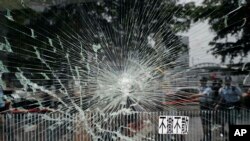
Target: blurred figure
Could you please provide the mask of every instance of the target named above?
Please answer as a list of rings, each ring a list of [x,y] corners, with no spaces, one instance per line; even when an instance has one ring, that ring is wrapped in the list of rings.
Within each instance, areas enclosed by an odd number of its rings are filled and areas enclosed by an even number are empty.
[[[207,87],[207,83],[208,79],[206,77],[202,77],[200,80],[200,83],[199,94],[192,95],[191,97],[194,98],[199,98],[200,106],[200,110],[201,110],[200,114],[203,128],[203,140],[201,141],[211,141],[211,114],[208,112],[205,111],[210,110],[211,110],[212,106],[211,101],[212,103],[212,97],[213,93],[212,89],[208,86]]]
[[[9,101],[5,101],[4,98],[4,93],[1,85],[0,88],[0,113],[8,110],[10,107],[11,102]]]
[[[219,91],[220,99],[217,105],[216,104],[215,110],[220,109],[227,114],[219,113],[219,115],[223,121],[219,122],[222,124],[222,130],[220,135],[223,136],[224,136],[225,132],[225,124],[227,123],[230,125],[235,124],[236,120],[241,104],[241,97],[242,95],[240,87],[232,86],[232,79],[230,76],[226,76],[224,80],[224,85]]]
[[[219,91],[222,86],[223,82],[222,79],[215,79],[212,84],[212,88],[211,86],[213,93],[213,106],[215,107],[218,102],[219,102],[220,98]]]
[[[213,100],[212,105],[213,103],[213,108],[215,108],[217,104],[218,102],[219,104],[220,99],[219,90],[222,88],[223,80],[218,78],[216,79],[214,79],[212,83],[212,87],[211,87],[213,91]],[[216,129],[221,127],[222,122],[221,124],[221,122],[222,120],[220,115],[218,111],[215,111],[214,115],[212,116],[215,118],[214,121],[216,123],[213,123],[213,127],[212,128]]]
[[[4,96],[3,90],[1,85],[0,87],[0,109],[4,108],[5,107]]]
[[[207,81],[209,80],[205,77],[202,77],[200,80],[200,90],[199,88],[200,93],[196,96],[199,96],[200,98],[200,106],[201,110],[209,110],[211,109],[212,95],[213,97],[212,92],[212,91],[211,87],[207,86]]]
[[[241,94],[241,89],[239,87],[233,86],[231,85],[232,81],[232,78],[230,76],[226,76],[224,80],[225,85],[223,86],[225,87],[220,88],[219,93],[220,98],[219,102],[216,106],[216,108],[217,110],[220,106],[221,108],[222,109],[237,109],[239,108],[241,104],[240,99],[241,101],[242,92]]]
[[[248,88],[247,92],[243,94],[243,104],[245,108],[250,109],[250,88]]]

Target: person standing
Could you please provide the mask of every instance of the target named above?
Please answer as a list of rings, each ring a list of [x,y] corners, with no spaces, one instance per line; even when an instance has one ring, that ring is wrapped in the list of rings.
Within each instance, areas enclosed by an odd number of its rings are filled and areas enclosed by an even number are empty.
[[[232,79],[230,76],[226,76],[224,80],[224,85],[219,91],[220,99],[218,103],[215,107],[215,110],[219,110],[217,109],[223,110],[220,113],[221,119],[225,122],[221,122],[222,124],[222,131],[221,136],[223,136],[225,132],[224,130],[225,124],[226,123],[230,124],[228,125],[235,124],[237,115],[238,115],[238,111],[241,105],[241,95],[242,97],[241,89],[238,87],[232,85]]]
[[[220,88],[219,92],[220,98],[219,102],[216,106],[215,108],[218,109],[220,106],[221,108],[222,109],[238,109],[240,107],[241,103],[241,101],[240,101],[242,96],[241,89],[238,87],[232,85],[232,78],[230,76],[226,76],[224,80],[224,84],[226,84],[221,88]]]
[[[212,88],[213,92],[213,100],[212,105],[213,103],[213,109],[215,108],[217,104],[220,100],[220,97],[219,92],[222,87],[223,83],[223,80],[219,78],[213,80],[211,88]],[[214,111],[212,116],[213,118],[214,124],[213,122],[212,128],[214,129],[221,128],[222,123],[220,122],[222,121],[221,118],[219,111]]]
[[[211,115],[210,111],[212,108],[212,104],[213,92],[211,88],[212,87],[207,86],[208,79],[206,77],[202,77],[200,80],[200,83],[199,94],[192,95],[191,98],[198,98],[200,103],[200,113],[203,129],[203,141],[211,141]]]
[[[218,79],[214,80],[211,87],[213,92],[213,106],[215,107],[217,103],[218,103],[220,99],[220,95],[219,94],[220,88],[222,88],[223,81],[221,80],[223,79]]]

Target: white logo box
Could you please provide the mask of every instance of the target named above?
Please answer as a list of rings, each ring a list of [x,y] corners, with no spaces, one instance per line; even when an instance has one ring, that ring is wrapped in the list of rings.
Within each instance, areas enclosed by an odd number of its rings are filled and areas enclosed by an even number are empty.
[[[159,123],[158,130],[159,128],[158,133],[161,134],[188,134],[189,121],[189,117],[187,116],[159,116]]]

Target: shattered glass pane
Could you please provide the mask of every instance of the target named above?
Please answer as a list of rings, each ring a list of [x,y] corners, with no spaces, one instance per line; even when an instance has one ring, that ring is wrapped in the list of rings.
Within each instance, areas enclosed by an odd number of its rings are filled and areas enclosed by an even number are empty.
[[[197,21],[203,20],[204,13],[194,13],[194,3],[187,6],[177,0],[153,0],[149,1],[133,0],[82,0],[78,1],[58,0],[21,0],[7,3],[4,7],[0,6],[0,70],[1,74],[0,85],[5,89],[15,90],[19,97],[6,98],[10,101],[20,99],[12,104],[12,108],[29,112],[35,108],[42,113],[41,117],[45,123],[50,125],[43,132],[51,132],[58,131],[62,124],[71,134],[79,128],[84,127],[93,140],[104,139],[139,140],[144,139],[152,132],[155,119],[134,120],[142,117],[133,117],[136,112],[157,112],[178,110],[178,106],[188,106],[187,101],[193,104],[190,95],[199,93],[197,71],[203,75],[209,76],[210,72],[199,68],[203,66],[213,68],[221,65],[208,62],[191,66],[193,57],[201,55],[201,59],[209,60],[199,52],[203,47],[196,49],[195,53],[191,55],[189,41],[191,45],[195,39],[191,40],[184,34],[194,26],[192,18]],[[213,17],[205,18],[207,24],[216,24],[211,28],[216,29],[222,26],[225,31],[232,25],[232,15],[242,10],[248,2],[239,0],[233,10],[228,12],[219,18],[212,19]],[[249,74],[248,62],[244,62],[241,70],[247,72],[242,83],[246,85],[249,84]],[[135,123],[152,128],[143,128],[145,134],[138,132],[134,133]],[[237,21],[241,28],[245,27],[248,23],[247,16]],[[236,31],[231,36],[244,37],[244,30]],[[37,128],[35,124],[31,123],[28,127],[23,127],[27,132]],[[222,52],[229,49],[222,46],[222,50],[214,50],[214,54]],[[54,113],[60,113],[65,117],[55,117],[50,115]],[[198,31],[203,28],[199,26],[194,33],[199,38]],[[229,36],[224,34],[219,36],[228,41]],[[121,123],[114,124],[113,120],[121,118]],[[208,11],[207,17],[215,12],[218,8],[212,11]],[[212,42],[208,44],[221,46],[219,42]],[[237,47],[232,42],[230,49]],[[147,139],[156,140],[156,135]],[[123,124],[123,120],[132,122]],[[196,19],[194,15],[202,16]],[[238,52],[230,57],[236,57]],[[203,40],[195,44],[200,45]],[[124,134],[124,130],[130,131]],[[21,99],[25,99],[24,103]]]

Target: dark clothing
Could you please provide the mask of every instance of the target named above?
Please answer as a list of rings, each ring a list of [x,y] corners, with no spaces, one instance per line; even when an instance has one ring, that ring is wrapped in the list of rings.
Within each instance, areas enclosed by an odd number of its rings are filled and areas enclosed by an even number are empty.
[[[202,109],[200,113],[202,125],[203,127],[203,132],[204,136],[203,134],[203,140],[201,141],[213,141],[211,140],[212,138],[212,134],[211,136],[212,132],[211,130],[212,126],[212,114],[211,110],[207,109]]]
[[[243,101],[245,108],[250,109],[250,96],[246,96],[243,100]]]
[[[200,98],[200,115],[202,123],[203,129],[203,140],[206,141],[211,141],[211,111],[210,111],[212,107],[211,108],[212,102],[212,97],[213,93],[211,88],[207,86],[205,87],[200,87],[200,93],[204,95]]]
[[[232,109],[236,109],[236,110],[240,108],[241,106],[241,102],[239,101],[237,102],[233,102],[227,103],[229,102],[223,102],[221,105],[222,109],[221,107],[222,110]]]
[[[213,104],[212,102],[213,107],[213,109],[218,102],[219,102],[220,98],[221,98],[219,94],[219,89],[220,91],[221,86],[212,86],[213,96]]]

